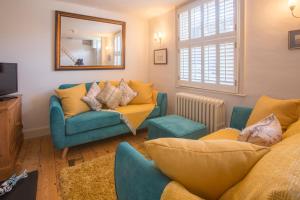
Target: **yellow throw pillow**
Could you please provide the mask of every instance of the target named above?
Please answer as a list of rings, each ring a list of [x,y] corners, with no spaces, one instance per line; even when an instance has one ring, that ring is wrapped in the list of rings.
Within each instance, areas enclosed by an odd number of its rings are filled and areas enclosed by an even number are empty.
[[[153,89],[152,92],[152,103],[156,105],[157,105],[157,101],[158,95],[159,92],[155,89]]]
[[[229,140],[211,140],[207,141],[197,140],[191,140],[172,138],[162,138],[145,142],[146,149],[149,155],[154,161],[157,167],[165,174],[173,180],[181,184],[191,192],[196,195],[205,199],[218,199],[223,193],[241,180],[249,171],[261,157],[269,151],[269,148],[255,145],[248,143]]]
[[[282,127],[283,132],[293,123],[299,118],[299,114],[300,100],[294,99],[286,100],[274,99],[266,96],[262,96],[257,102],[253,110],[247,123],[247,126],[250,126],[256,123],[262,119],[273,113],[278,119],[279,120]]]
[[[299,134],[300,132],[300,118],[299,120],[289,126],[287,130],[283,135],[283,137],[284,139],[288,137],[292,136],[296,134]]]
[[[237,140],[238,137],[241,131],[236,129],[230,128],[226,128],[217,131],[213,133],[212,133],[200,138],[199,140],[220,140],[224,139],[233,140]]]
[[[89,106],[83,101],[82,102],[82,98],[86,95],[87,91],[86,90],[85,84],[81,84],[74,87],[66,89],[59,89],[55,90],[57,94],[61,100],[62,106],[65,116],[66,117],[71,117],[80,113],[85,112],[90,110]]]
[[[139,93],[137,95],[129,104],[148,104],[152,103],[153,99],[152,100],[153,94],[153,84],[149,83],[144,83],[137,81],[130,81],[129,84],[130,88],[132,88],[135,92]]]

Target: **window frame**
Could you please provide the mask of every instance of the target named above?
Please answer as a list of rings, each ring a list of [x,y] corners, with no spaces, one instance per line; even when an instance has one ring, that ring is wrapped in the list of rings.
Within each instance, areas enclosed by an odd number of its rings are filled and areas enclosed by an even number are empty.
[[[201,38],[191,39],[191,14],[190,10],[198,5],[201,5],[201,17],[203,18],[203,4],[212,0],[197,0],[187,4],[176,9],[176,47],[177,79],[176,83],[177,87],[186,87],[226,93],[237,94],[241,93],[242,85],[241,80],[242,78],[241,73],[243,72],[244,60],[244,47],[243,43],[244,39],[243,32],[244,34],[244,0],[235,0],[235,11],[236,13],[234,17],[234,32],[224,33],[219,33],[219,13],[216,14],[216,32],[218,33],[212,36],[208,36],[204,37],[203,19],[201,21]],[[202,83],[192,82],[192,64],[191,53],[193,47],[201,47],[201,53],[204,54],[204,46],[209,45],[216,44],[217,46],[216,55],[219,56],[219,47],[220,41],[229,42],[233,42],[235,46],[234,53],[235,51],[235,71],[234,76],[235,80],[233,86],[229,86],[225,85],[204,83],[203,79],[204,75],[204,59],[202,59]],[[180,48],[189,48],[189,80],[187,81],[180,80]],[[179,14],[185,11],[188,11],[189,19],[189,39],[184,41],[180,41],[180,37],[179,33],[180,29],[180,23]],[[220,68],[219,64],[216,65]],[[214,0],[217,2],[220,0]],[[219,59],[218,57],[217,63]],[[218,4],[217,7],[218,10]]]

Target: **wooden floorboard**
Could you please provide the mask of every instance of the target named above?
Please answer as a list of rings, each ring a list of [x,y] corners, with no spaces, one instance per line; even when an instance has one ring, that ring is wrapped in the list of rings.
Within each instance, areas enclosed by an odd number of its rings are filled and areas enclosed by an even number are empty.
[[[70,163],[75,165],[80,163],[89,161],[104,155],[114,152],[120,142],[126,141],[136,148],[143,144],[147,135],[147,131],[142,131],[135,136],[128,134],[100,141],[93,142],[86,144],[70,148],[66,159],[61,159],[61,151],[54,148],[50,136],[46,136],[25,140],[22,146],[17,162],[17,171],[20,172],[25,169],[29,171],[33,171],[37,170],[39,172],[38,177],[38,181],[37,200],[61,200],[59,185],[59,174],[62,169],[68,167]]]

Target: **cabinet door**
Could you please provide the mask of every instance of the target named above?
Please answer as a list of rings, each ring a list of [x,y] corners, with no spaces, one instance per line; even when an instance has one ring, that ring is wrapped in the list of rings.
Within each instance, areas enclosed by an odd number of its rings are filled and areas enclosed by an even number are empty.
[[[7,165],[8,143],[7,133],[8,121],[6,116],[7,112],[5,111],[0,111],[0,139],[1,137],[0,144],[0,168],[5,166]]]
[[[12,155],[15,153],[16,149],[17,132],[16,121],[17,108],[15,105],[10,111],[8,115],[9,123],[9,130],[8,134],[9,140],[9,154]]]

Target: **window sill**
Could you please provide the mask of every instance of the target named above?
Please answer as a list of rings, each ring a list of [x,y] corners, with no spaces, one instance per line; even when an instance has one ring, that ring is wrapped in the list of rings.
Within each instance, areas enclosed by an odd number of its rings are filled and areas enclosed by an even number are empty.
[[[198,87],[191,86],[181,85],[176,85],[176,88],[179,89],[189,89],[193,91],[198,91],[211,93],[220,94],[230,95],[240,97],[247,97],[247,95],[242,93],[237,93],[229,92],[221,91],[206,89]]]

